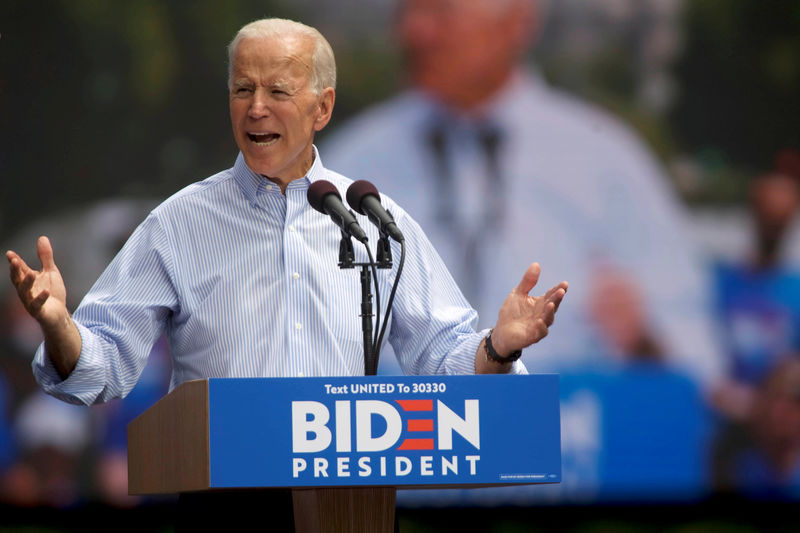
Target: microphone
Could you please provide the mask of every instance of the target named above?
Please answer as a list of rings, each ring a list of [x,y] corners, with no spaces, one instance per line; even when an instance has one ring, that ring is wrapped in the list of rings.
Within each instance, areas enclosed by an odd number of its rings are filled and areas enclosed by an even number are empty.
[[[311,184],[307,192],[307,199],[309,203],[313,208],[322,213],[328,214],[335,223],[339,226],[344,233],[353,237],[365,244],[367,240],[366,234],[351,212],[347,210],[341,199],[339,192],[333,184],[325,180],[318,180]]]
[[[359,180],[352,183],[348,189],[346,195],[348,203],[354,210],[360,214],[368,216],[369,220],[376,225],[383,234],[387,234],[398,242],[404,242],[404,236],[396,224],[391,214],[382,207],[379,192],[373,184],[365,180]]]

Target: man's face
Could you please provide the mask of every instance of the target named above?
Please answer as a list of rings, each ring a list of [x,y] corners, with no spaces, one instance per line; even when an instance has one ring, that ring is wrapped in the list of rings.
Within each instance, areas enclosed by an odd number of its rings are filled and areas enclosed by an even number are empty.
[[[513,0],[509,4],[495,5],[492,0],[403,0],[398,9],[397,30],[413,80],[418,85],[429,90],[448,103],[459,105],[466,94],[490,94],[492,89],[503,83],[517,61],[529,38],[532,13],[530,3]]]
[[[794,215],[800,202],[800,189],[795,179],[785,174],[774,173],[761,176],[753,187],[753,207],[760,217],[771,220],[786,222]]]
[[[303,177],[312,163],[312,143],[315,132],[320,130],[329,122],[334,100],[334,90],[328,87],[316,96],[310,86],[313,45],[311,39],[298,36],[288,36],[281,38],[249,38],[240,42],[234,58],[229,99],[230,113],[234,137],[249,167],[255,172],[277,180],[285,185],[290,181]]]

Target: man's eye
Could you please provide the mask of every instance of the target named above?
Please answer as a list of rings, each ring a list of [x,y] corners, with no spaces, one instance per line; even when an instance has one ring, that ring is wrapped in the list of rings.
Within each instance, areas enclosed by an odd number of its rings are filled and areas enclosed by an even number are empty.
[[[244,87],[240,87],[235,90],[236,94],[246,94],[252,92],[252,89],[250,88]]]

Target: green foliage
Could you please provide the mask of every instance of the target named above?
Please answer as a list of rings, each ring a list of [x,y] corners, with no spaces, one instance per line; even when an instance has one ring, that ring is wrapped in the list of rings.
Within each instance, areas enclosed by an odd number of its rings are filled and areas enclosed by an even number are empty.
[[[336,48],[343,80],[336,115],[337,121],[389,93],[396,79],[397,66],[384,45],[368,40],[350,42],[326,25],[325,10],[314,2],[284,0],[207,0],[185,1],[153,0],[107,2],[94,0],[0,1],[0,173],[3,183],[3,201],[0,207],[0,241],[37,218],[108,197],[127,195],[163,198],[186,185],[232,165],[237,150],[230,132],[227,104],[227,44],[240,27],[250,21],[270,16],[300,20],[321,28]]]
[[[236,152],[228,120],[226,80],[227,44],[240,25],[258,18],[273,16],[299,19],[320,28],[336,49],[340,75],[337,108],[329,130],[366,106],[390,95],[402,83],[402,64],[388,32],[390,22],[371,20],[368,8],[344,17],[334,0],[203,0],[187,1],[7,0],[0,3],[0,172],[4,198],[0,208],[0,241],[38,217],[103,198],[129,194],[163,198],[187,184],[231,165]],[[666,162],[677,154],[688,154],[702,169],[701,201],[734,201],[742,199],[747,176],[770,165],[773,152],[786,145],[800,146],[800,0],[757,2],[753,0],[687,0],[684,21],[686,48],[675,72],[679,94],[677,105],[668,117],[643,109],[637,100],[641,71],[636,45],[648,28],[635,26],[596,39],[601,45],[579,63],[542,41],[536,59],[551,80],[610,109],[638,128]],[[556,17],[550,23],[555,33],[563,26]]]
[[[710,173],[727,177],[716,179],[721,197],[726,195],[725,184],[730,181],[739,182],[739,194],[743,195],[744,187],[740,176],[768,169],[777,150],[790,146],[800,148],[800,65],[800,0],[757,2],[750,0],[699,0],[688,3],[685,15],[686,49],[676,71],[681,91],[678,104],[672,116],[674,131],[684,150],[698,157],[701,162],[711,161]]]

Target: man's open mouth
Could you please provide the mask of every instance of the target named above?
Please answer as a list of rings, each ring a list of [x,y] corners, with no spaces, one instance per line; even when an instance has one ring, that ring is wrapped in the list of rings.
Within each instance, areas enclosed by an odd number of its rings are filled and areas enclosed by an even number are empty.
[[[247,135],[250,141],[263,146],[272,144],[280,138],[280,134],[274,133],[249,133],[248,131]]]

